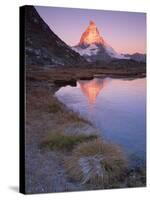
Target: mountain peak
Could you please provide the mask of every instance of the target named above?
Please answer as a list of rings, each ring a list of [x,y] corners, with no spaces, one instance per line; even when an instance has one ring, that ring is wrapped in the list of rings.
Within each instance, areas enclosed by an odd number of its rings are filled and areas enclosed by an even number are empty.
[[[91,20],[87,28],[83,34],[82,35],[79,44],[71,48],[82,56],[89,62],[102,61],[100,60],[108,61],[115,58],[116,59],[131,59],[127,56],[124,56],[124,55],[117,52],[104,40],[99,31],[97,27],[95,22]]]
[[[85,31],[82,35],[80,40],[79,45],[83,45],[98,44],[104,44],[104,40],[102,36],[100,34],[94,21],[91,20],[89,23],[89,25]]]
[[[92,26],[96,26],[95,22],[91,20],[90,19],[89,25]]]

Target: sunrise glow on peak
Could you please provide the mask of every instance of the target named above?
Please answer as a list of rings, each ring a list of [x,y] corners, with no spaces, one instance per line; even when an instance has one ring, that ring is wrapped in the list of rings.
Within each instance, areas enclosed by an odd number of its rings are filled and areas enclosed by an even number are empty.
[[[83,45],[86,44],[84,45],[93,44],[104,44],[104,40],[102,36],[101,37],[98,29],[94,21],[90,21],[89,25],[85,31],[82,35],[80,40],[79,45]]]

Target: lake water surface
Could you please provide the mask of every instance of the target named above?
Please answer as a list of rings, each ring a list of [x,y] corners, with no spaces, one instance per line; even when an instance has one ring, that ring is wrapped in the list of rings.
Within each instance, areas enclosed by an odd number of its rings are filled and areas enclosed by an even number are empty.
[[[114,143],[118,144],[133,158],[139,160],[145,161],[146,147],[146,78],[136,79],[119,79],[107,78],[101,79],[95,78],[92,80],[81,80],[77,81],[77,86],[73,87],[69,86],[61,87],[55,94],[59,100],[65,104],[66,106],[79,113],[83,117],[88,119],[100,130],[100,134],[106,139]]]

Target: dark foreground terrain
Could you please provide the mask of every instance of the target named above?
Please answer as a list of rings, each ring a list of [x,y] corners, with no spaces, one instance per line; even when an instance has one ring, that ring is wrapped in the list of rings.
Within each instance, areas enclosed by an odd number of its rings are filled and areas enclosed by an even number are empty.
[[[122,77],[131,78],[138,78],[145,77],[146,75],[146,67],[145,63],[138,63],[134,61],[125,60],[119,61],[115,60],[109,63],[101,63],[98,65],[90,64],[82,66],[50,66],[46,65],[44,66],[40,66],[32,65],[28,66],[27,75],[27,80],[34,82],[39,81],[46,81],[50,83],[57,84],[61,83],[66,85],[70,83],[74,83],[79,79],[91,79],[94,77],[113,77],[124,78]]]
[[[104,134],[97,131],[92,125],[91,123],[81,118],[75,113],[69,110],[54,97],[54,93],[63,85],[75,85],[77,79],[89,79],[95,76],[101,77],[106,76],[125,77],[132,78],[145,76],[145,71],[143,70],[136,72],[133,70],[128,71],[125,69],[111,70],[105,67],[104,68],[90,67],[86,66],[82,68],[74,67],[54,67],[26,66],[26,73],[26,133],[25,137],[26,141],[26,155],[25,159],[26,163],[26,193],[35,193],[56,192],[73,191],[97,189],[112,188],[135,187],[141,187],[146,185],[145,167],[133,169],[129,168],[128,161],[125,154],[117,145],[108,143],[102,140],[99,135]]]

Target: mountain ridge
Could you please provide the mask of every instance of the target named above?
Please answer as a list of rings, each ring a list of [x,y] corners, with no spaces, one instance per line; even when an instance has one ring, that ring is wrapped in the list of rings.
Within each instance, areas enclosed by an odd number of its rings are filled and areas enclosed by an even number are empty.
[[[88,26],[81,36],[80,41],[76,46],[72,47],[73,50],[77,52],[82,56],[89,62],[106,61],[110,61],[113,59],[132,59],[139,62],[144,62],[146,61],[146,57],[145,59],[144,55],[138,53],[134,54],[122,54],[115,51],[105,40],[100,33],[95,23],[96,22],[90,21],[89,25]]]
[[[40,16],[34,7],[35,6],[24,6],[25,12],[25,58],[26,64],[35,65],[35,64],[40,65],[69,65],[84,64],[86,63],[85,59],[75,52],[64,42],[53,32]]]

